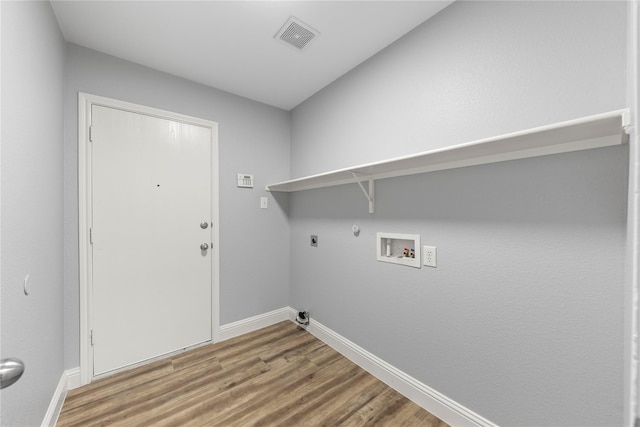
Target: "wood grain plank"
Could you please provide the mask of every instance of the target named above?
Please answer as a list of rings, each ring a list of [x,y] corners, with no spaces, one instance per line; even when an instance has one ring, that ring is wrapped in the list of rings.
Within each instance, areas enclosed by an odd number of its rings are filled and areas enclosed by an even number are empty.
[[[174,389],[166,391],[163,399],[151,402],[144,412],[139,412],[130,417],[130,421],[140,426],[150,425],[170,425],[172,419],[181,420],[180,415],[187,414],[181,418],[191,419],[190,411],[202,402],[215,401],[228,390],[233,389],[239,385],[250,381],[262,375],[268,368],[260,358],[254,358],[236,365],[234,369],[222,370],[219,375],[207,375],[193,384],[176,384]]]
[[[344,358],[328,366],[316,370],[311,374],[296,381],[290,382],[288,386],[279,387],[276,393],[263,396],[242,408],[242,413],[235,412],[220,420],[222,425],[231,424],[243,424],[254,423],[258,425],[271,425],[277,422],[287,425],[297,425],[287,421],[287,416],[295,411],[308,409],[306,404],[316,399],[318,395],[326,393],[334,389],[348,377],[352,377],[363,371]]]
[[[387,386],[371,375],[367,375],[364,379],[353,385],[347,390],[340,394],[335,394],[333,398],[329,397],[316,408],[312,415],[312,420],[315,426],[336,426],[340,424],[351,416],[366,404],[387,388]],[[304,414],[304,411],[298,410],[295,415]]]
[[[384,384],[322,342],[288,320],[223,342],[207,345],[106,378],[69,392],[57,423],[58,427],[101,426],[294,426],[338,426],[391,425],[447,427],[445,423]]]

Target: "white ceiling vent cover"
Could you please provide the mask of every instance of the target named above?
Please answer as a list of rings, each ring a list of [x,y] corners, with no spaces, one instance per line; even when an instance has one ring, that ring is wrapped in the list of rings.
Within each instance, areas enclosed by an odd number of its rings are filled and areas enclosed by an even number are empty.
[[[291,16],[276,35],[274,38],[282,42],[295,48],[296,50],[301,51],[308,46],[310,42],[320,34],[320,33],[293,16]]]

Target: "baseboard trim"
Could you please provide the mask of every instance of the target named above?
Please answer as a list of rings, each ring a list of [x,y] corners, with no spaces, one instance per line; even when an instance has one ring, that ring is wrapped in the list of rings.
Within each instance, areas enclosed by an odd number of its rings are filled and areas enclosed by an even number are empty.
[[[65,372],[67,380],[67,390],[72,390],[81,386],[80,367],[75,367],[77,368],[70,369],[66,371]]]
[[[62,373],[61,377],[52,397],[51,401],[42,423],[42,427],[55,427],[68,391],[72,389],[80,386],[80,370],[78,366],[77,368],[67,370]]]
[[[238,321],[223,325],[220,327],[219,336],[219,341],[222,341],[239,336],[243,334],[267,327],[279,322],[290,319],[289,315],[290,307],[285,307],[273,311]]]
[[[409,375],[398,369],[313,319],[313,315],[311,312],[311,321],[307,329],[310,333],[333,348],[353,362],[373,375],[389,386],[452,426],[468,426],[497,427],[497,425],[417,380]],[[294,320],[297,312],[290,307],[289,312],[289,319]]]
[[[497,427],[497,425],[426,385],[362,348],[314,319],[312,315],[307,331],[389,386],[452,426]],[[292,307],[287,307],[224,325],[220,327],[219,341],[221,341],[263,328],[285,320],[295,321],[297,313]],[[64,372],[57,387],[41,427],[54,427],[57,420],[68,390],[80,387],[80,368],[74,368]]]

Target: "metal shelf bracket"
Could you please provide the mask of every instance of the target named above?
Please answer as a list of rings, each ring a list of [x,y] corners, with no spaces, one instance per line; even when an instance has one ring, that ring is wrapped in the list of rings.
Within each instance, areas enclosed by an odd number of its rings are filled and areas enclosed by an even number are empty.
[[[375,213],[375,180],[372,178],[367,178],[369,186],[368,191],[367,191],[362,183],[363,181],[357,174],[356,172],[350,171],[359,186],[363,192],[369,203],[369,213]]]

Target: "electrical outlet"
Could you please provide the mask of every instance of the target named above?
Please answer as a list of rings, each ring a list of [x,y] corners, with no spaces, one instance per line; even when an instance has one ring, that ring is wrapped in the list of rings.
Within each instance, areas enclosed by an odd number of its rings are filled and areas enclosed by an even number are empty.
[[[423,246],[423,265],[431,267],[437,267],[437,256],[436,247],[430,246]]]

